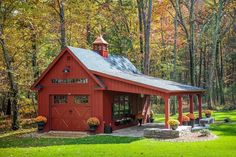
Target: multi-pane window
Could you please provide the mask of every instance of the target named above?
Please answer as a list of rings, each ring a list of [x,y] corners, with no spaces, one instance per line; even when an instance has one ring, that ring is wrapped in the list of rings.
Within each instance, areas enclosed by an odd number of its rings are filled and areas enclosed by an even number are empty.
[[[79,104],[87,104],[88,102],[88,96],[86,95],[76,95],[78,96],[74,96],[74,103]]]
[[[75,83],[84,84],[88,83],[88,79],[86,78],[71,78],[67,79],[53,79],[51,80],[53,84],[62,84],[60,83],[70,84]]]
[[[66,104],[67,102],[67,95],[54,95],[54,104]]]
[[[129,96],[125,95],[119,95],[114,97],[113,110],[113,119],[118,119],[128,116],[131,112],[130,107]]]

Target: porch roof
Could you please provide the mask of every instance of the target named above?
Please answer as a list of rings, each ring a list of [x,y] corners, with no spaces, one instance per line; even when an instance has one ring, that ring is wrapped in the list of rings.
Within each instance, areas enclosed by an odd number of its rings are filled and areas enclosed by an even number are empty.
[[[138,71],[136,67],[126,58],[122,56],[108,54],[110,55],[106,58],[100,56],[97,52],[90,50],[68,46],[69,50],[90,70],[96,72],[119,78],[138,83],[150,86],[169,91],[186,92],[193,92],[191,91],[198,92],[202,92],[205,90],[204,89],[197,87],[183,84],[171,81],[145,75]]]

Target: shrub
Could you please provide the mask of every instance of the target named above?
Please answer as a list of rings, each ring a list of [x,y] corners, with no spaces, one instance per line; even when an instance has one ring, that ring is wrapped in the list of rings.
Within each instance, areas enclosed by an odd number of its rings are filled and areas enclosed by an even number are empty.
[[[95,117],[92,117],[87,120],[87,124],[90,126],[96,126],[100,125],[100,123],[99,119]]]
[[[190,120],[194,120],[195,119],[195,115],[192,113],[188,113],[186,116],[190,118]]]
[[[150,118],[153,118],[154,114],[153,110],[151,110],[150,113]]]
[[[210,135],[210,131],[207,129],[202,129],[204,130],[200,130],[200,136],[209,136]]]
[[[214,112],[210,110],[205,110],[204,113],[210,115]]]
[[[182,118],[183,123],[184,122],[186,122],[190,121],[190,118],[189,117],[184,115]]]
[[[43,116],[37,116],[35,119],[36,122],[42,122],[46,123],[47,122],[47,118]]]
[[[168,124],[171,126],[175,125],[179,125],[181,123],[177,120],[174,120],[172,119],[168,121]]]

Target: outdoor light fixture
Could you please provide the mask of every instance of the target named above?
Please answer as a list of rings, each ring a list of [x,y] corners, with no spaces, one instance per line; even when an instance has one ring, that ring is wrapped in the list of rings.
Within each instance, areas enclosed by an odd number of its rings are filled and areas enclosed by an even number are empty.
[[[63,70],[64,73],[69,73],[70,71],[69,67],[65,67]]]
[[[144,96],[144,94],[139,95],[141,96],[142,99]]]
[[[36,90],[37,89],[39,90],[43,88],[43,85],[40,85],[40,84],[36,86]]]

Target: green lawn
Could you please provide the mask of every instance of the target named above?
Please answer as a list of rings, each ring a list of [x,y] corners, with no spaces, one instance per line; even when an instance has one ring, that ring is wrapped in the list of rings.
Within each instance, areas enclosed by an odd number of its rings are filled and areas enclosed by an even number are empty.
[[[213,112],[212,117],[214,117],[216,121],[222,121],[226,118],[228,117],[229,118],[233,121],[236,121],[236,110],[231,111],[219,112],[215,111]],[[164,122],[164,114],[158,114],[156,115],[155,116],[155,122]],[[177,114],[173,116],[170,117],[173,119],[177,119],[178,114]],[[196,115],[198,115],[198,112],[193,113]],[[182,113],[185,115],[188,113]],[[204,114],[203,112],[203,116],[204,118]]]
[[[65,156],[74,157],[89,157],[93,156],[98,157],[102,156],[103,157],[107,156],[116,157],[132,157],[130,156],[145,157],[189,157],[235,157],[236,155],[236,124],[234,123],[226,124],[218,123],[210,127],[212,131],[220,137],[214,141],[200,142],[187,142],[183,143],[165,142],[161,142],[156,140],[140,138],[115,137],[109,136],[91,136],[83,138],[77,139],[63,139],[55,138],[51,139],[41,138],[19,138],[8,133],[7,136],[0,136],[0,157],[13,157],[17,156],[28,157],[26,156],[34,157],[41,156],[45,157],[50,156],[61,157]],[[236,112],[232,110],[232,112],[219,113],[215,113],[215,118],[220,121],[226,117],[230,117],[235,120]]]

